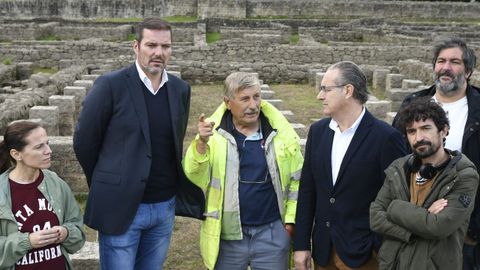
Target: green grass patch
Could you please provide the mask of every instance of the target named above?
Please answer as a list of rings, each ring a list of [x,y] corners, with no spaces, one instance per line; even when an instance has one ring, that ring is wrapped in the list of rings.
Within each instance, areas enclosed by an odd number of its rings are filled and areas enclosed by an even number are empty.
[[[374,89],[372,85],[368,85],[368,89],[370,93],[371,94],[380,100],[384,100],[385,98],[385,91],[380,90],[378,89]]]
[[[58,72],[58,68],[52,67],[53,68],[41,67],[37,67],[33,68],[33,73],[41,73],[54,74]]]
[[[60,37],[56,36],[52,34],[47,35],[43,36],[37,38],[37,40],[42,41],[57,41],[61,40]]]
[[[5,59],[1,62],[5,65],[11,65],[12,64],[12,60],[8,58]]]
[[[86,203],[88,197],[88,193],[77,193],[79,194],[75,194],[75,198],[77,202],[79,205],[84,207]]]
[[[206,34],[206,39],[207,43],[213,43],[219,40],[220,40],[221,34],[218,32],[209,32],[207,33]]]
[[[133,23],[140,22],[144,19],[142,18],[97,18],[99,19],[95,19],[94,22],[109,23]]]
[[[197,17],[193,16],[171,16],[162,18],[168,22],[172,23],[181,22],[195,22],[197,21]]]
[[[136,38],[136,34],[134,33],[130,33],[129,35],[128,33],[126,40],[129,41],[134,41]]]
[[[283,101],[283,105],[286,110],[290,110],[294,113],[296,122],[304,124],[308,128],[312,123],[312,119],[318,119],[323,116],[322,101],[317,100],[317,92],[313,86],[306,84],[275,84],[270,86],[275,93],[275,99],[280,99]]]
[[[292,34],[290,37],[290,44],[294,44],[292,45],[298,44],[299,40],[299,34]]]

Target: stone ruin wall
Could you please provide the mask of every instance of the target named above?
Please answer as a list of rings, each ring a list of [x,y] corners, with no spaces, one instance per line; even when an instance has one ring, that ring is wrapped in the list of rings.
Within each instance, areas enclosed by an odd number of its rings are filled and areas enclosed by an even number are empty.
[[[179,66],[183,78],[192,83],[218,82],[223,80],[230,71],[242,67],[249,67],[262,74],[262,78],[269,83],[305,83],[309,68],[324,63],[332,63],[342,60],[349,60],[361,64],[381,65],[388,66],[393,65],[400,59],[406,59],[413,58],[428,62],[430,57],[430,46],[394,46],[370,45],[306,46],[294,46],[277,44],[260,46],[256,44],[248,45],[242,45],[226,42],[219,42],[205,47],[189,46],[174,47],[172,63]],[[39,43],[21,42],[4,45],[0,53],[0,59],[8,58],[15,62],[34,62],[37,66],[50,67],[67,66],[71,64],[87,64],[85,59],[109,59],[125,65],[133,62],[133,53],[129,42],[116,43],[86,40],[78,42],[66,41],[52,42],[44,45]]]
[[[342,60],[354,61],[361,66],[373,88],[385,93],[386,100],[376,100],[374,96],[366,106],[377,115],[384,115],[395,110],[405,95],[431,82],[430,46],[433,40],[443,34],[459,33],[480,56],[480,26],[458,24],[452,25],[439,23],[434,26],[426,24],[412,25],[372,18],[359,20],[237,20],[216,18],[201,20],[194,23],[174,23],[174,51],[169,71],[177,71],[182,78],[193,84],[221,82],[231,71],[246,70],[257,73],[267,83],[309,83],[318,87],[322,74],[329,64]],[[98,75],[133,63],[134,57],[130,41],[125,41],[133,32],[133,25],[117,23],[95,23],[60,20],[35,20],[6,19],[0,26],[0,40],[8,41],[0,44],[0,60],[11,59],[12,65],[0,65],[0,133],[13,119],[40,119],[50,135],[54,153],[52,169],[65,179],[75,192],[87,192],[83,174],[72,150],[72,135],[82,100]],[[249,17],[257,6],[285,3],[281,1],[252,1],[243,7]],[[54,74],[31,74],[34,67],[57,67],[60,71]],[[205,41],[205,32],[219,31],[221,40],[207,45]],[[288,45],[290,36],[298,33],[300,40],[297,45]],[[49,35],[56,36],[62,41],[43,41],[37,40]],[[331,9],[343,3],[326,3],[325,9]],[[367,1],[359,1],[358,5],[376,6]],[[276,7],[262,7],[273,13]],[[480,82],[475,75],[472,82]]]
[[[465,18],[477,18],[480,12],[480,8],[476,3],[450,2],[375,1],[367,0],[357,1],[335,0],[298,0],[294,1],[288,0],[166,0],[159,1],[147,0],[139,2],[134,0],[111,1],[93,0],[2,0],[0,4],[0,17],[6,18],[11,17],[33,18],[39,17],[86,18],[123,18],[157,16],[194,16],[202,19],[214,17],[227,18],[275,17],[283,16],[288,17],[316,17],[320,16],[329,17],[373,17],[400,18],[404,17],[419,18],[455,18],[459,13]]]

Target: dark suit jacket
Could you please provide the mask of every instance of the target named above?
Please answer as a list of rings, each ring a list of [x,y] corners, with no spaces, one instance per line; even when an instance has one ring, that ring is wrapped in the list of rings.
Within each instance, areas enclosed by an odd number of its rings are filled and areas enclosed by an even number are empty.
[[[99,77],[85,99],[81,113],[74,136],[74,149],[78,159],[85,173],[90,188],[84,220],[87,225],[104,233],[111,234],[120,234],[126,231],[134,217],[143,195],[151,165],[151,144],[147,112],[141,83],[135,64],[125,68]],[[204,202],[204,197],[202,191],[187,180],[183,172],[181,164],[183,141],[187,125],[191,90],[188,84],[175,76],[171,75],[167,83],[168,99],[170,109],[176,155],[177,166],[179,173],[179,193],[177,197],[177,214],[182,215],[202,218]]]
[[[311,126],[307,140],[305,158],[300,184],[296,216],[296,230],[294,238],[294,250],[310,250],[310,238],[312,238],[313,249],[312,255],[317,265],[325,266],[329,261],[332,245],[344,263],[353,268],[358,267],[365,263],[371,255],[373,250],[379,248],[380,242],[376,234],[370,230],[369,221],[369,205],[375,198],[383,183],[385,177],[384,170],[397,158],[405,155],[406,151],[404,138],[399,132],[387,124],[373,117],[367,110],[355,133],[342,162],[335,186],[332,181],[331,154],[334,132],[329,127],[330,118],[320,120]]]

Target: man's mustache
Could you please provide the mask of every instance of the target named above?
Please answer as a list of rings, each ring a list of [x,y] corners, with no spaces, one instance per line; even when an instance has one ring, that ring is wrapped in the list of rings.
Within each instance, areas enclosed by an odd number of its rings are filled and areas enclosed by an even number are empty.
[[[437,76],[437,79],[441,77],[442,76],[447,76],[453,79],[455,78],[455,75],[449,70],[443,70],[442,72],[441,70]]]
[[[432,145],[431,142],[423,140],[421,141],[419,141],[412,146],[415,148],[416,148],[423,145],[431,146]]]

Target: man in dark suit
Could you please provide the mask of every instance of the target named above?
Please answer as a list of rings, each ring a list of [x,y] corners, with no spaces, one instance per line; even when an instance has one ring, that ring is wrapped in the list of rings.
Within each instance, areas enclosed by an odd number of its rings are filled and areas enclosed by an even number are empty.
[[[330,117],[316,122],[311,126],[307,140],[305,157],[299,190],[296,220],[296,231],[294,237],[294,259],[297,270],[309,269],[312,255],[310,240],[312,236],[313,254],[316,269],[378,269],[378,264],[374,255],[380,244],[378,236],[369,229],[369,205],[375,198],[384,181],[384,171],[393,160],[406,154],[405,141],[400,132],[371,115],[364,106],[368,98],[367,83],[366,78],[358,66],[351,62],[340,62],[330,66],[324,76],[317,98],[322,101],[324,114]]]
[[[78,159],[86,175],[90,190],[87,203],[84,221],[90,227],[99,231],[100,260],[102,269],[161,269],[168,249],[174,222],[175,208],[177,206],[177,214],[201,218],[203,213],[204,197],[202,191],[185,179],[181,164],[183,140],[188,120],[190,96],[191,90],[188,84],[174,76],[169,76],[166,71],[166,66],[171,56],[171,26],[159,18],[148,18],[138,25],[133,48],[136,55],[136,61],[133,65],[98,78],[85,100],[74,137],[74,148]]]

